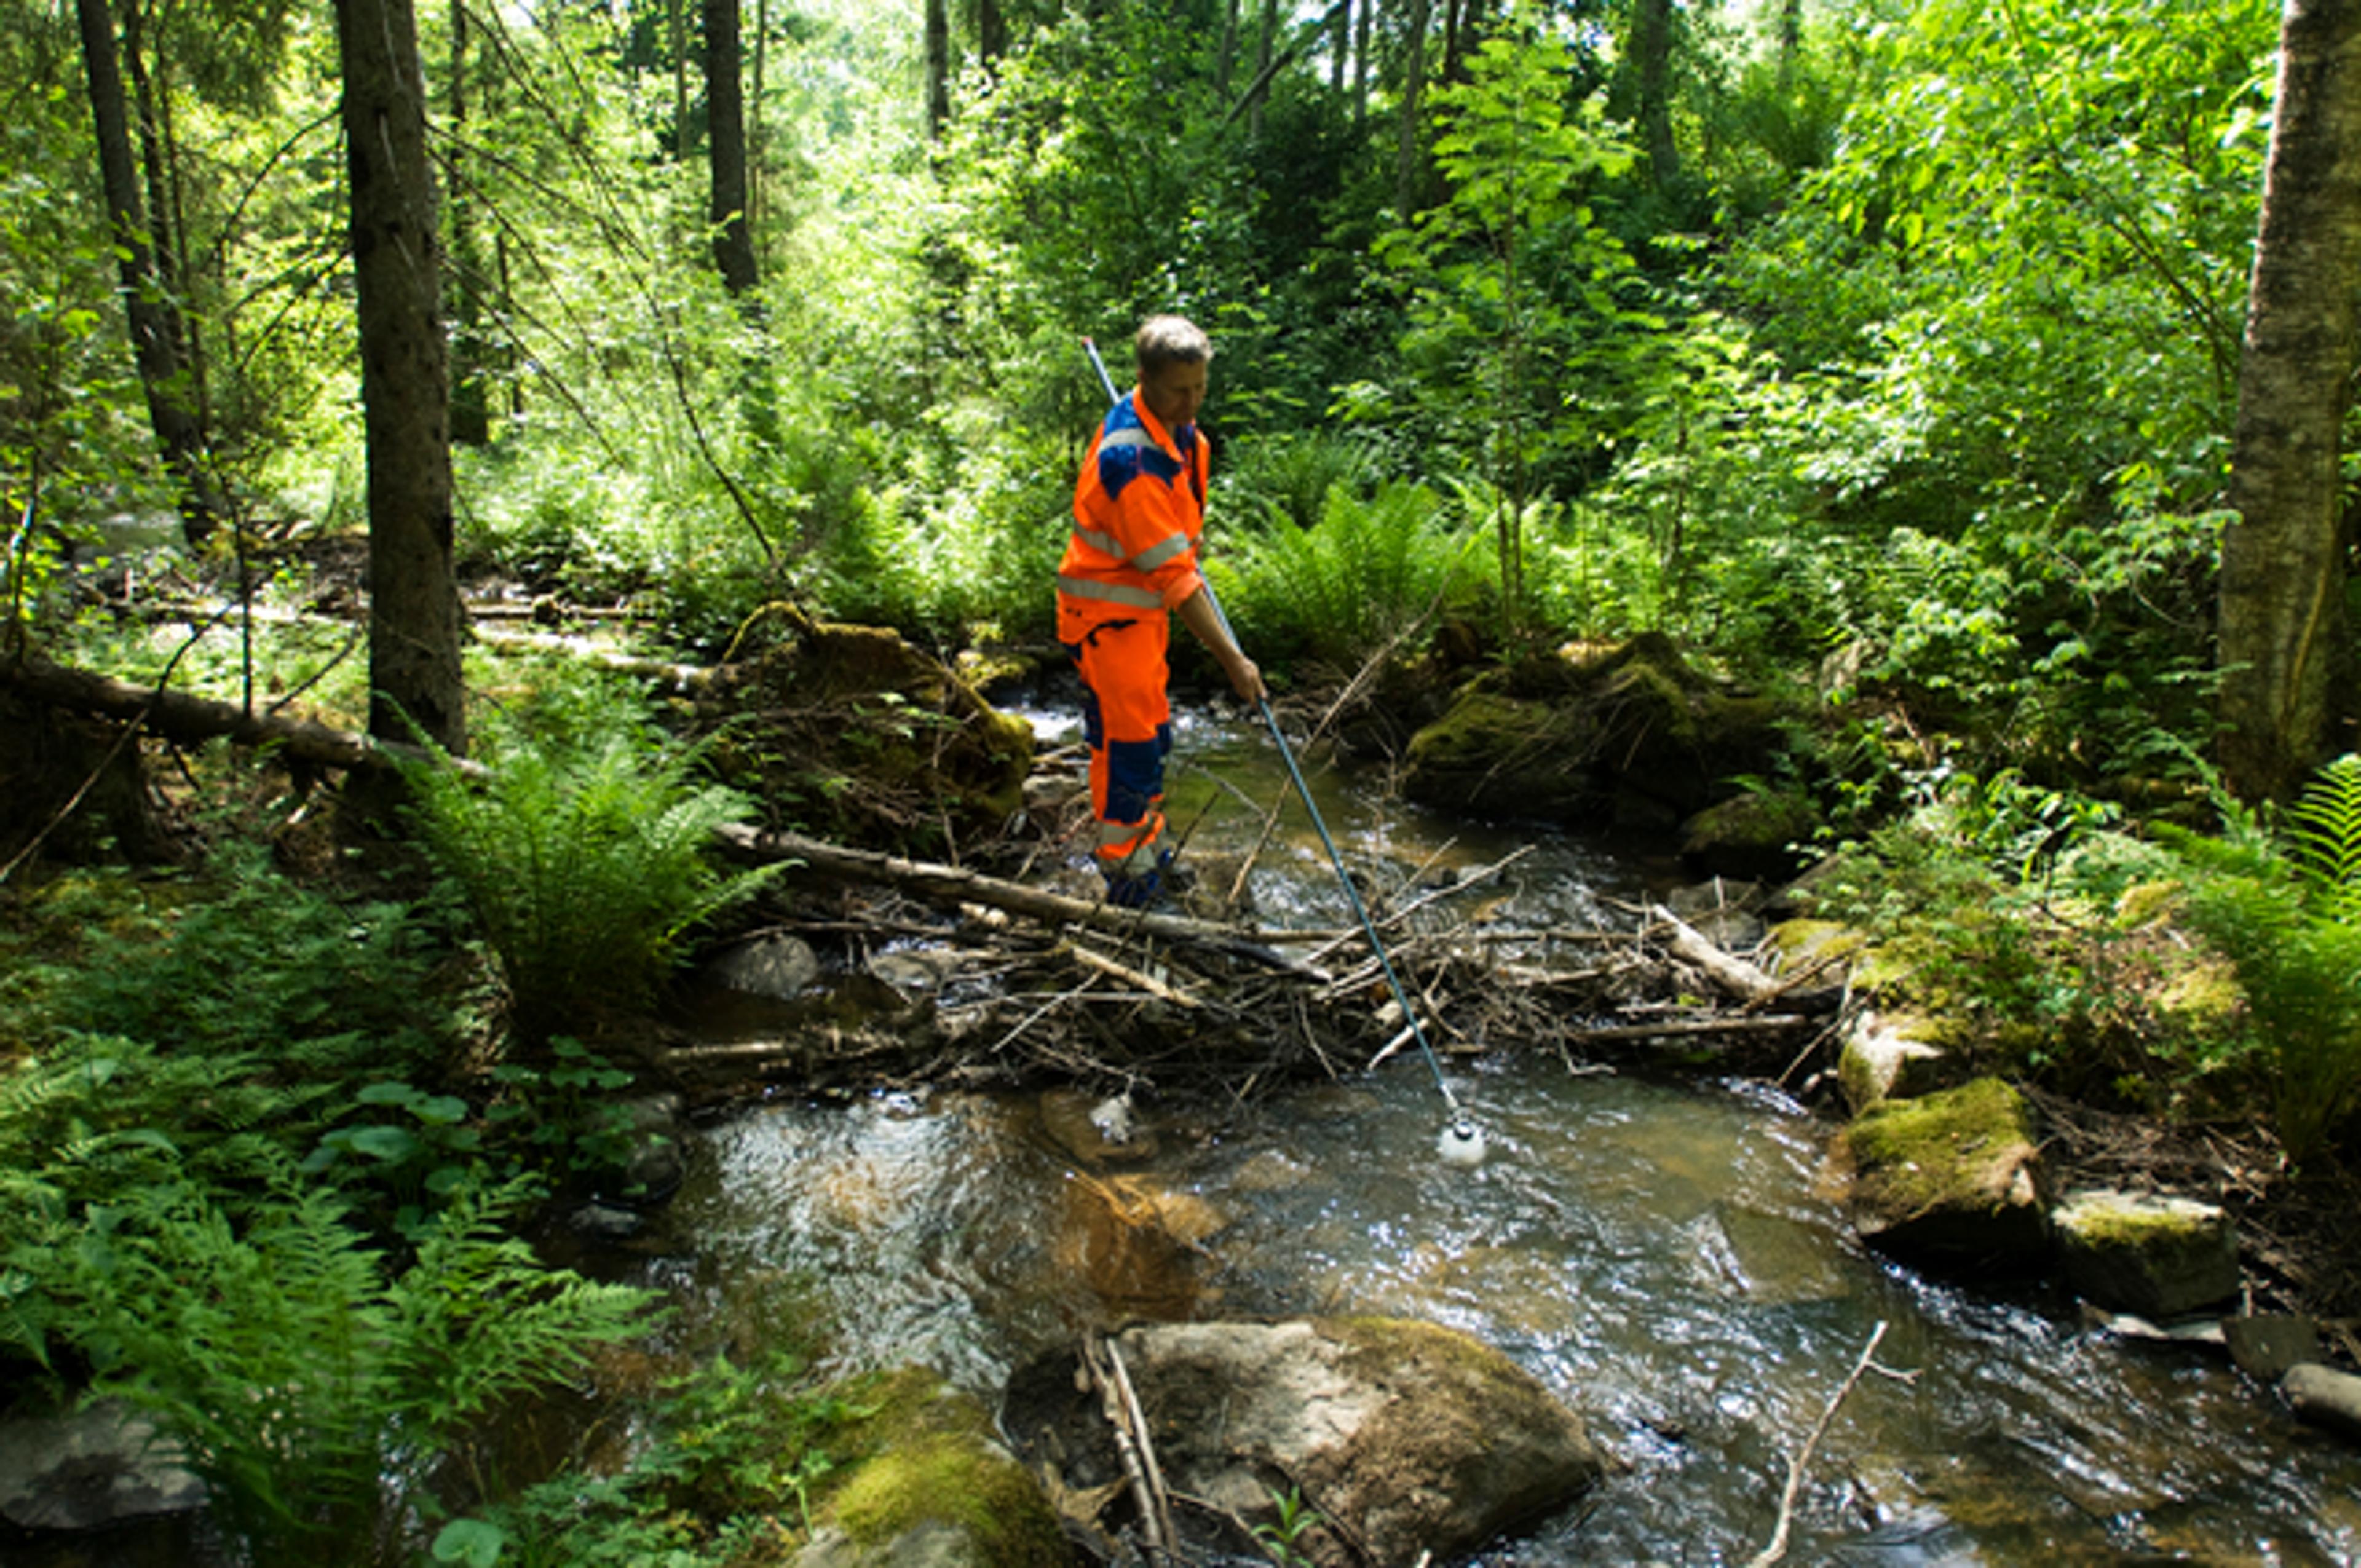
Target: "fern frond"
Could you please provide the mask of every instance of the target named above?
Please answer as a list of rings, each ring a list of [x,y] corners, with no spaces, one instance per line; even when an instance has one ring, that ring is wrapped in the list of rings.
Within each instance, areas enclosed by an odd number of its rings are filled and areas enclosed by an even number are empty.
[[[2289,811],[2286,833],[2293,859],[2312,894],[2314,906],[2329,917],[2350,924],[2361,924],[2361,755],[2346,753],[2321,768]]]

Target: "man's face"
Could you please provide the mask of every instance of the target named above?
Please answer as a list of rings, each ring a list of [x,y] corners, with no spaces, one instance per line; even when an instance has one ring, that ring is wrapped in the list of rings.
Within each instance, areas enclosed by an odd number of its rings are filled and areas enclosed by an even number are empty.
[[[1194,422],[1206,394],[1208,369],[1207,363],[1170,362],[1141,378],[1141,400],[1169,432]]]

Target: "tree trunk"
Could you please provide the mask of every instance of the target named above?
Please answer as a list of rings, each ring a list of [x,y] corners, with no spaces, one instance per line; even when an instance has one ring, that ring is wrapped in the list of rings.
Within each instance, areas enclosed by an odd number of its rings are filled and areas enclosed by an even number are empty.
[[[1353,112],[1355,127],[1358,131],[1366,126],[1368,108],[1372,30],[1377,0],[1362,0],[1356,17],[1353,50],[1354,107]]]
[[[1334,30],[1329,45],[1331,52],[1330,90],[1333,96],[1341,97],[1344,93],[1351,51],[1354,5],[1351,0],[1343,0],[1335,8]],[[1360,0],[1365,6],[1370,0]]]
[[[1631,49],[1636,90],[1635,117],[1648,159],[1652,184],[1659,192],[1666,191],[1678,180],[1679,169],[1671,111],[1672,0],[1635,0]]]
[[[950,20],[948,0],[924,0],[923,41],[928,140],[938,143],[950,117]]]
[[[1797,60],[1801,54],[1803,35],[1803,0],[1783,0],[1777,22],[1776,42],[1777,73],[1777,89],[1783,98],[1792,91]]]
[[[460,608],[453,567],[453,486],[447,433],[448,382],[440,295],[438,224],[426,148],[425,94],[412,0],[335,0],[343,82],[342,109],[351,203],[350,229],[361,353],[369,535],[371,736],[406,740],[411,722],[455,755],[465,751]]]
[[[674,133],[674,156],[676,162],[687,162],[691,145],[688,108],[689,59],[686,23],[686,8],[689,0],[669,0],[668,16],[674,78],[675,119]]]
[[[1224,0],[1223,25],[1218,50],[1215,82],[1217,98],[1226,102],[1230,95],[1230,84],[1233,80],[1241,0]]]
[[[485,269],[474,219],[474,194],[467,183],[467,99],[469,33],[466,3],[452,5],[447,116],[452,133],[445,144],[453,294],[451,439],[456,444],[479,448],[489,444],[490,420],[488,356],[482,327]]]
[[[1409,21],[1405,39],[1405,75],[1400,102],[1397,155],[1397,203],[1399,222],[1407,225],[1418,211],[1424,163],[1420,126],[1425,71],[1425,42],[1430,18],[1429,0],[1411,0]]]
[[[174,148],[167,132],[168,90],[159,90],[145,64],[152,48],[162,69],[162,46],[146,38],[142,8],[135,2],[126,18],[121,59],[132,89],[151,258],[159,291],[159,304],[173,358],[186,380],[180,399],[198,430],[200,451],[210,443],[201,342],[184,309],[188,274],[186,236],[181,220]]]
[[[1009,44],[1005,15],[999,0],[977,0],[976,19],[979,57],[986,72],[995,72],[998,62],[1006,55]]]
[[[2317,764],[2354,744],[2355,696],[2339,500],[2339,442],[2356,353],[2356,280],[2361,280],[2361,0],[2289,0],[2283,14],[2276,104],[2240,371],[2228,503],[2237,518],[2224,533],[2219,596],[2221,760],[2229,787],[2247,800],[2289,796]]]
[[[770,33],[769,0],[756,0],[754,38],[750,94],[746,102],[747,192],[746,214],[750,233],[762,233],[766,211],[766,192],[764,178],[767,136],[763,109],[766,77],[767,49]]]
[[[1258,140],[1263,132],[1263,108],[1277,44],[1279,17],[1278,0],[1264,0],[1257,59],[1257,81],[1256,94],[1249,116],[1249,135]]]
[[[159,271],[131,144],[131,129],[108,0],[75,0],[110,225],[118,254],[119,276],[127,327],[153,429],[167,466],[181,488],[183,527],[191,544],[199,544],[214,532],[222,507],[203,469],[203,433],[188,402],[187,378],[178,348],[182,335]]]
[[[734,296],[753,291],[758,280],[755,254],[746,215],[746,160],[739,0],[704,0],[705,64],[710,186],[710,221],[714,227],[714,255],[726,286]]]

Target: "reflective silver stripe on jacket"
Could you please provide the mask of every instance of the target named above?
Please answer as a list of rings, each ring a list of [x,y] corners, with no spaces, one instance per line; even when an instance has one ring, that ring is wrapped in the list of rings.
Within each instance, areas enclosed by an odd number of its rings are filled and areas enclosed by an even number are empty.
[[[1111,447],[1145,446],[1154,447],[1158,444],[1144,428],[1136,425],[1105,433],[1101,441],[1100,451]]]
[[[1099,554],[1126,563],[1137,570],[1149,572],[1172,560],[1190,547],[1190,541],[1184,533],[1175,532],[1136,556],[1126,558],[1119,544],[1109,535],[1083,527],[1077,523],[1072,530],[1074,537]]]
[[[1056,580],[1059,590],[1077,598],[1089,598],[1143,609],[1163,609],[1163,600],[1160,595],[1151,590],[1059,574]]]
[[[1151,571],[1173,559],[1190,547],[1190,541],[1184,533],[1175,532],[1132,559],[1130,564],[1136,568],[1144,572]]]

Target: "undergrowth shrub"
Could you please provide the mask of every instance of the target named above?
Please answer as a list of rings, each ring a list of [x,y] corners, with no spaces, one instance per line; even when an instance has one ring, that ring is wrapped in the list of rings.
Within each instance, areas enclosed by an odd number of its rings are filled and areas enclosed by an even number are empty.
[[[1365,499],[1379,480],[1381,466],[1373,437],[1313,429],[1241,444],[1234,465],[1217,477],[1219,499],[1236,515],[1265,511],[1302,530],[1318,526],[1325,514],[1330,490],[1339,487]]]
[[[2361,1105],[2361,756],[2348,754],[2327,764],[2308,785],[2277,830],[2258,813],[2224,801],[2223,836],[2213,839],[2182,830],[2168,830],[2168,839],[2191,870],[2187,898],[2191,923],[2234,963],[2257,1032],[2273,1067],[2275,1118],[2283,1154],[2299,1167],[2324,1151],[2340,1124]]]
[[[1306,530],[1276,514],[1237,533],[1234,547],[1211,563],[1225,604],[1259,659],[1306,658],[1351,668],[1429,614],[1449,594],[1469,584],[1471,533],[1450,527],[1443,498],[1424,485],[1391,482],[1364,499],[1344,484],[1327,489],[1317,525]]]
[[[88,930],[71,965],[54,968],[44,977],[42,1014],[58,1029],[127,1036],[169,1049],[259,1053],[283,1085],[314,1084],[361,1066],[397,1071],[430,1067],[449,1047],[456,1022],[434,972],[443,955],[433,922],[407,905],[383,901],[346,903],[296,884],[274,869],[267,845],[229,839],[214,851],[201,875],[178,897],[135,911],[114,910]]]
[[[842,1427],[875,1412],[841,1390],[813,1386],[795,1354],[774,1350],[742,1367],[719,1355],[666,1382],[642,1424],[643,1442],[626,1470],[596,1478],[570,1470],[522,1491],[515,1499],[446,1526],[434,1542],[437,1562],[507,1562],[578,1568],[637,1568],[653,1562],[682,1567],[781,1559],[811,1532],[810,1500],[840,1464],[829,1445]]]
[[[522,1188],[463,1191],[421,1233],[413,1256],[397,1266],[331,1190],[282,1176],[258,1195],[226,1197],[184,1182],[134,1188],[92,1213],[71,1255],[87,1315],[81,1339],[98,1373],[94,1387],[152,1414],[206,1486],[214,1517],[242,1541],[256,1565],[402,1561],[401,1519],[381,1519],[500,1398],[581,1369],[593,1347],[639,1331],[653,1293],[547,1271],[500,1223],[528,1195]]]
[[[724,874],[712,861],[713,829],[748,816],[750,805],[733,791],[697,780],[700,758],[695,749],[662,749],[639,734],[611,734],[581,743],[522,745],[500,754],[488,776],[473,780],[442,759],[406,769],[417,800],[412,811],[434,865],[457,887],[495,957],[508,990],[512,1025],[522,1039],[538,1045],[570,1021],[647,1003],[697,923],[753,894],[778,867]]]
[[[2090,1101],[2158,1112],[2211,1104],[2235,1093],[2218,1080],[2244,1066],[2236,1045],[2204,1032],[2215,1022],[2174,1004],[2174,981],[2189,961],[2147,888],[2172,873],[2156,850],[2119,831],[2117,808],[2065,792],[2037,787],[2012,772],[1985,776],[1953,771],[1918,779],[1916,806],[1840,850],[1831,873],[1813,880],[1820,910],[1874,937],[1896,971],[1893,984],[1941,1023],[1946,1042],[1977,1069],[2023,1075]]]

